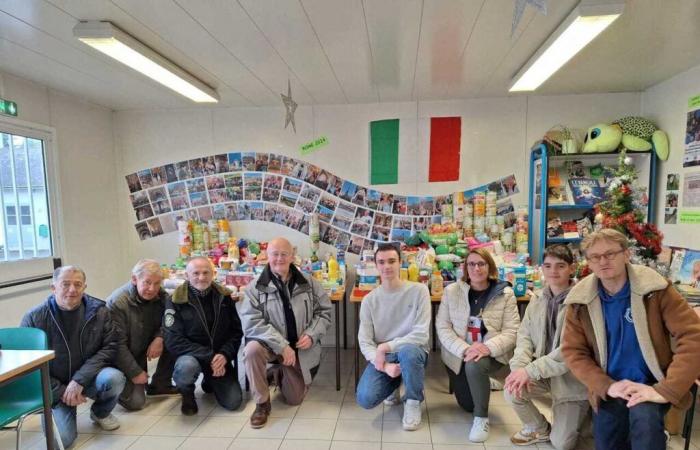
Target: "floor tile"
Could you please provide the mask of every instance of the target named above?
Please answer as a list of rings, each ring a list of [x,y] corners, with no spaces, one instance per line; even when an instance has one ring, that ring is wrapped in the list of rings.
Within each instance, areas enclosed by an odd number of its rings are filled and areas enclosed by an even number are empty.
[[[381,450],[382,443],[378,442],[353,442],[345,441],[333,440],[331,444],[330,450]]]
[[[433,450],[432,444],[408,443],[404,443],[382,442],[382,450]]]
[[[331,440],[301,440],[285,439],[281,444],[279,450],[329,450],[331,444]]]
[[[334,402],[326,402],[304,401],[299,407],[295,417],[298,418],[311,418],[334,419],[338,418],[342,404]]]
[[[131,436],[109,435],[101,434],[103,435],[95,435],[81,446],[79,450],[124,450],[131,446],[140,436]]]
[[[148,429],[144,434],[148,435],[165,436],[189,436],[204,419],[204,417],[194,416],[180,416],[164,416]]]
[[[257,439],[253,438],[241,438],[239,435],[231,444],[228,450],[278,450],[281,444],[282,440],[278,439],[261,438]]]
[[[169,450],[178,448],[186,438],[179,436],[142,436],[129,447],[129,450]]]
[[[365,421],[367,420],[350,420],[340,419],[337,423],[333,440],[352,441],[359,441],[380,442],[381,438],[382,424],[381,420]]]
[[[243,418],[221,417],[216,417],[210,416],[203,420],[191,434],[191,436],[202,437],[212,437],[235,438],[246,423],[248,421]]]
[[[339,418],[340,419],[369,420],[369,421],[378,420],[382,421],[383,412],[383,408],[381,405],[369,410],[362,408],[352,399],[350,400],[347,399],[342,403],[340,411]]]
[[[259,438],[282,439],[284,438],[291,423],[292,419],[288,418],[280,418],[270,417],[264,428],[256,429],[251,428],[249,422],[246,423],[241,430],[238,436],[240,438]]]
[[[440,422],[436,423],[431,423],[430,425],[432,440],[433,444],[467,444],[471,442],[468,439],[468,435],[470,428],[470,424],[449,422]]]
[[[181,445],[176,449],[181,450],[226,450],[230,446],[234,439],[228,438],[202,437],[192,437],[192,436],[185,439]]]
[[[285,439],[301,439],[332,440],[336,424],[336,419],[306,419],[297,417],[292,421],[291,425],[286,434]]]
[[[411,431],[407,431],[402,428],[402,423],[393,421],[384,421],[383,425],[381,441],[382,441],[382,449],[385,450],[385,443],[408,443],[427,444],[431,443],[431,436],[429,424],[427,422],[423,422],[417,430]]]

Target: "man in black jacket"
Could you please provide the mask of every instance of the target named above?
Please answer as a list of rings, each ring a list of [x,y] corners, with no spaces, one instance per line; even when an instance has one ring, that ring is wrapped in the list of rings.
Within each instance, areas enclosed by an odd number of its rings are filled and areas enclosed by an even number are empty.
[[[242,399],[241,389],[237,377],[236,360],[242,337],[241,323],[235,305],[228,290],[213,281],[214,273],[211,262],[203,257],[196,257],[189,261],[186,268],[187,281],[177,288],[167,303],[163,321],[166,347],[177,358],[173,374],[173,378],[182,397],[181,411],[185,415],[195,415],[198,409],[194,394],[196,379],[203,373],[203,390],[214,393],[218,403],[227,410],[238,409]]]
[[[171,382],[174,359],[164,347],[164,340],[162,334],[162,321],[166,300],[170,297],[161,286],[163,276],[159,262],[150,259],[141,260],[133,267],[130,281],[116,290],[108,297],[107,302],[114,324],[119,334],[119,348],[116,361],[118,369],[124,373],[127,378],[125,387],[119,399],[119,404],[127,410],[140,410],[145,406],[146,394],[150,396],[178,394]],[[158,359],[156,370],[149,385],[147,360]]]
[[[104,302],[85,294],[86,282],[85,273],[77,266],[63,266],[54,271],[51,287],[53,293],[42,303],[25,314],[20,326],[38,328],[46,332],[50,349],[55,351],[55,358],[50,361],[50,377],[54,402],[53,414],[64,447],[69,447],[77,437],[76,408],[88,398],[94,399],[90,414],[91,420],[105,430],[119,429],[119,420],[111,413],[124,386],[125,376],[112,366],[117,352],[117,337]]]

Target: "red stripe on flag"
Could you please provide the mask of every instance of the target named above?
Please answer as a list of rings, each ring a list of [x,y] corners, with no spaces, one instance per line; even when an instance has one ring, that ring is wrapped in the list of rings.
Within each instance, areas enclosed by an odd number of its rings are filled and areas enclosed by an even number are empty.
[[[431,118],[430,143],[429,180],[431,182],[456,181],[459,179],[460,161],[461,126],[461,117],[442,117],[438,118]]]

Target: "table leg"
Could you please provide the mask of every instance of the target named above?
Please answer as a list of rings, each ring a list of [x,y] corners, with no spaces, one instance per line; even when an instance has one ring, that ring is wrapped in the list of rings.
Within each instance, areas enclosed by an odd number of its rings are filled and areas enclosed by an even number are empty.
[[[432,340],[432,350],[434,353],[437,349],[436,328],[435,320],[436,318],[436,311],[437,311],[435,303],[431,303],[431,308]]]
[[[359,343],[357,337],[359,330],[359,321],[360,303],[355,303],[355,341],[356,339],[355,346],[355,389],[356,391],[359,378],[360,368],[359,366],[360,362],[360,356]]]
[[[335,346],[336,368],[336,391],[340,391],[340,325],[339,320],[340,316],[339,311],[340,306],[338,302],[334,302],[335,316]]]
[[[49,363],[47,361],[41,365],[40,371],[41,375],[43,404],[45,423],[44,430],[45,428],[45,433],[47,450],[54,450],[55,446],[55,440],[51,406],[52,400],[49,375]]]
[[[347,320],[347,314],[348,296],[347,291],[345,291],[343,297],[342,301],[343,305],[343,347],[346,351],[348,347],[348,343]]]

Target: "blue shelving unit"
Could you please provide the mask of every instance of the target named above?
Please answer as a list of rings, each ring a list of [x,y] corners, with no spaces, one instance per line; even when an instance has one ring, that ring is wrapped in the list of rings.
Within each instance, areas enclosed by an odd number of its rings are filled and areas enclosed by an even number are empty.
[[[582,238],[547,238],[546,231],[549,211],[572,212],[580,211],[581,215],[593,208],[585,205],[565,204],[548,205],[548,174],[550,166],[555,166],[567,161],[582,161],[585,166],[593,166],[600,163],[607,166],[616,166],[619,152],[583,154],[551,155],[551,149],[545,142],[537,142],[533,147],[530,154],[528,211],[530,224],[528,237],[529,251],[533,263],[541,264],[543,251],[548,244],[561,243],[579,243]],[[641,165],[648,164],[648,178],[647,182],[649,202],[647,208],[647,221],[655,223],[656,199],[656,185],[658,158],[655,153],[651,152],[630,152],[626,153],[635,160],[635,166],[640,170]],[[537,178],[541,179],[537,190]],[[638,182],[643,184],[644,180],[640,178]],[[537,200],[539,195],[539,205]]]

